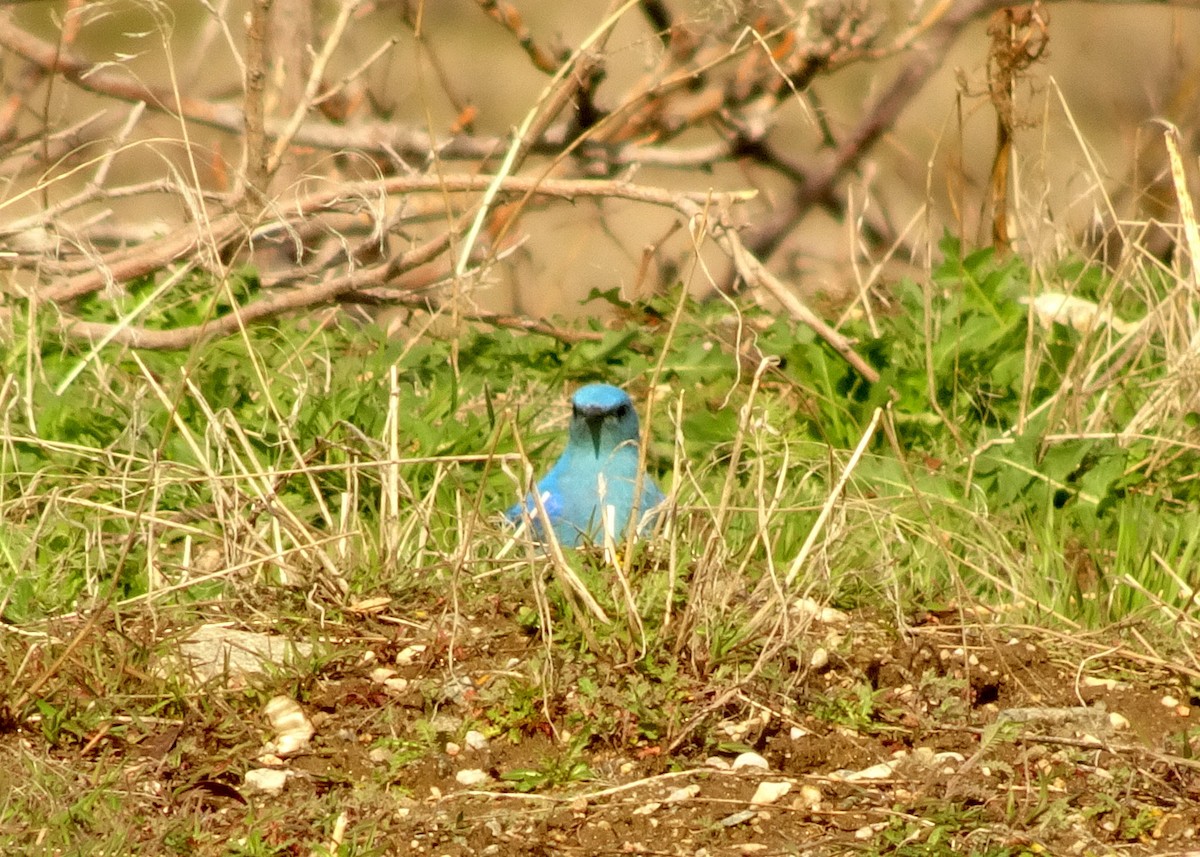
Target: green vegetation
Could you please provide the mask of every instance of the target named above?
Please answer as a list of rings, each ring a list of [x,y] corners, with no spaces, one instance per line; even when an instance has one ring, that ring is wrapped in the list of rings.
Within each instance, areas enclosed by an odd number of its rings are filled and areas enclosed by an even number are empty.
[[[673,314],[678,294],[642,307],[605,294],[625,320],[616,330],[591,325],[592,338],[569,345],[546,336],[474,328],[451,340],[428,337],[386,339],[371,329],[294,322],[207,344],[189,354],[84,350],[35,330],[13,329],[0,464],[2,614],[9,621],[29,621],[113,598],[210,599],[223,591],[200,572],[213,552],[243,564],[239,579],[287,580],[319,571],[342,578],[354,594],[424,588],[433,574],[483,571],[505,537],[495,515],[516,496],[525,471],[513,452],[522,446],[536,468],[557,452],[563,396],[577,383],[597,377],[629,385],[643,398],[663,351],[651,424],[650,467],[675,489],[677,557],[646,556],[632,598],[649,635],[668,613],[690,608],[696,579],[713,575],[754,585],[770,568],[787,569],[877,407],[884,416],[838,503],[841,518],[798,579],[839,604],[877,603],[880,596],[909,607],[968,597],[1015,608],[1018,616],[1096,627],[1133,617],[1158,623],[1189,607],[1199,574],[1200,488],[1194,478],[1195,403],[1172,402],[1172,344],[1157,327],[1122,340],[1108,328],[1040,327],[1020,297],[1050,289],[1126,310],[1157,307],[1171,299],[1170,284],[1147,278],[1135,291],[1074,263],[1046,275],[947,243],[929,282],[896,284],[896,306],[842,327],[880,369],[883,380],[870,386],[806,330],[746,306],[734,317],[725,303],[686,306],[673,337],[652,322]],[[751,338],[758,354],[779,358],[750,402],[749,372],[731,353]],[[200,288],[162,312],[164,325],[204,318],[212,291]],[[720,607],[701,619],[714,658],[737,646]],[[609,610],[619,606],[600,566],[584,576]],[[90,298],[97,319],[114,308]]]
[[[307,803],[244,812],[227,839],[184,813],[160,831],[166,853],[276,854],[311,845],[312,826],[295,827],[300,812],[328,838],[345,799],[368,825],[341,853],[368,853],[395,834],[394,803],[416,806],[459,765],[444,749],[471,725],[487,733],[494,759],[486,787],[512,794],[570,792],[614,775],[608,760],[635,757],[645,770],[684,770],[707,754],[766,749],[772,731],[714,732],[717,719],[746,717],[742,693],[809,725],[886,743],[971,718],[979,689],[971,674],[914,669],[907,697],[863,668],[859,631],[809,639],[797,596],[892,622],[927,611],[963,616],[980,607],[1008,622],[1069,632],[1131,625],[1166,660],[1190,641],[1200,572],[1200,485],[1195,478],[1196,408],[1177,367],[1181,345],[1156,320],[1179,286],[1150,274],[1131,285],[1074,262],[1044,273],[948,242],[928,281],[893,283],[894,304],[840,326],[883,377],[870,385],[807,330],[746,304],[684,302],[680,292],[640,305],[602,294],[621,320],[567,338],[473,326],[440,338],[423,331],[421,319],[395,338],[345,321],[283,321],[180,353],[83,348],[13,315],[0,395],[0,611],[10,629],[0,671],[18,690],[6,700],[6,729],[31,729],[48,754],[119,756],[156,734],[156,719],[190,725],[169,749],[172,805],[225,801],[261,750],[263,701],[280,692],[346,720],[327,752],[347,766],[310,773]],[[498,515],[558,450],[566,393],[592,378],[628,385],[649,417],[649,466],[674,498],[666,532],[617,556],[569,551],[562,567],[512,538]],[[1038,774],[1038,804],[950,804],[927,795],[877,825],[868,853],[1035,854],[1023,843],[969,835],[1001,822],[1052,836],[1090,818],[1123,842],[1153,835],[1162,815],[1152,803],[1126,807],[1116,791],[1078,811],[1055,791],[1074,763],[1066,757]],[[322,643],[319,654],[256,679],[242,692],[200,693],[156,665],[175,640],[160,629],[228,621]],[[112,774],[102,790],[74,788],[52,763],[20,750],[7,802],[0,804],[0,836],[23,848],[37,835],[52,846],[108,836],[126,810]],[[1107,325],[1041,324],[1025,299],[1045,291],[1065,291],[1144,326],[1123,336]],[[160,310],[162,325],[187,324],[222,311],[199,280],[188,297]],[[379,664],[405,664],[398,697],[362,678],[367,648]],[[1006,740],[983,759],[995,778],[1017,780],[1019,746]],[[811,656],[817,641],[845,676],[820,686]],[[91,298],[83,306],[97,320],[120,310]],[[397,648],[420,639],[417,660],[395,660]],[[394,624],[370,624],[374,604],[385,604]],[[138,833],[127,829],[113,847],[137,851]],[[596,599],[589,609],[566,581],[573,578]],[[38,833],[16,827],[37,805]],[[469,838],[470,825],[454,823],[444,836]],[[446,726],[444,708],[467,712]],[[1179,756],[1195,754],[1185,731]]]

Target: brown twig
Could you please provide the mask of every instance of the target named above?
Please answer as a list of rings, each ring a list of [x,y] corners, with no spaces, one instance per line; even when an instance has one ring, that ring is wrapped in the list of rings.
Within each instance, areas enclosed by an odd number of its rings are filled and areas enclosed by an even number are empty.
[[[515,6],[502,0],[476,0],[480,7],[492,18],[512,34],[515,39],[528,56],[535,68],[548,74],[554,74],[565,57],[557,57],[549,50],[540,46],[534,39],[531,32],[524,22]]]
[[[347,272],[318,285],[307,285],[265,296],[205,324],[170,330],[154,330],[126,324],[111,324],[64,319],[59,328],[68,335],[94,340],[100,339],[141,348],[170,349],[187,347],[204,337],[230,334],[245,324],[303,308],[324,304],[355,291],[378,286],[441,255],[450,245],[452,236],[463,229],[470,214],[462,216],[454,228],[406,253],[399,254],[383,263]],[[542,180],[509,177],[500,184],[500,193],[533,194],[566,198],[589,197],[626,199],[687,212],[700,199],[714,198],[725,205],[754,195],[742,193],[712,195],[682,194],[615,181],[593,180]],[[43,298],[62,302],[103,287],[108,282],[126,279],[116,273],[143,276],[166,265],[189,258],[192,251],[201,245],[201,234],[174,236],[157,243],[156,252],[125,259],[109,270],[80,275],[42,293]],[[315,193],[289,207],[289,213],[308,213],[360,195],[391,193],[482,191],[493,184],[488,176],[412,176]],[[230,214],[209,221],[205,242],[218,245],[238,234],[240,215]]]
[[[746,247],[758,258],[769,258],[799,221],[815,207],[836,204],[834,192],[839,182],[856,167],[886,131],[892,127],[903,110],[941,64],[950,45],[971,21],[990,10],[1006,4],[998,0],[957,0],[951,5],[938,5],[936,18],[922,26],[924,40],[915,46],[907,63],[870,107],[863,118],[824,165],[806,171],[805,180],[796,184],[795,191],[778,205],[770,217],[749,233],[745,240]]]
[[[267,76],[267,36],[272,0],[255,0],[251,5],[249,26],[246,37],[246,60],[243,109],[245,126],[244,153],[245,205],[255,207],[261,204],[267,194],[269,178],[267,140],[265,125],[264,95]]]
[[[40,294],[45,299],[62,302],[82,296],[107,286],[146,275],[187,257],[204,244],[219,247],[241,237],[242,223],[240,215],[233,213],[211,219],[204,229],[167,236],[157,242],[112,254],[100,260],[99,267],[42,290]],[[271,207],[276,220],[260,227],[260,233],[310,214],[354,200],[377,198],[382,195],[429,192],[442,193],[482,192],[492,184],[492,177],[453,175],[442,176],[420,175],[394,177],[379,181],[350,183]],[[673,193],[663,189],[633,185],[627,182],[603,180],[542,180],[511,176],[501,183],[499,191],[506,194],[534,194],[565,199],[586,198],[616,198],[679,209],[680,204],[709,198],[707,194]],[[753,191],[713,194],[718,201],[729,202],[753,197]]]
[[[854,349],[848,339],[827,324],[809,308],[797,294],[774,275],[746,247],[737,231],[724,223],[719,215],[709,223],[715,239],[732,261],[734,268],[750,287],[760,287],[781,303],[793,318],[807,325],[868,381],[873,383],[879,380],[879,374]],[[702,213],[700,207],[689,200],[682,209],[692,217],[700,217]]]

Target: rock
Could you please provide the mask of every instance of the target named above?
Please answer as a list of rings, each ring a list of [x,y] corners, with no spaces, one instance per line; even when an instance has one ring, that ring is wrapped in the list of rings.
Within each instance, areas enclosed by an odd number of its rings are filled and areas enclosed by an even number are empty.
[[[396,670],[392,668],[380,666],[372,670],[369,675],[371,681],[378,684],[383,684],[389,679],[397,674]]]
[[[738,755],[734,760],[731,766],[732,770],[737,770],[745,768],[756,768],[764,770],[770,770],[769,764],[765,758],[759,754],[752,752],[745,752]]]
[[[311,658],[313,649],[311,643],[294,641],[282,636],[244,631],[217,624],[200,625],[179,642],[177,650],[163,655],[151,668],[158,676],[184,678],[190,685],[200,685],[220,677],[237,686],[244,685],[245,677],[265,673],[269,667],[284,667],[295,660]]]
[[[282,757],[293,754],[307,748],[315,732],[315,728],[304,712],[299,703],[289,697],[280,695],[272,698],[264,708],[264,712],[275,735],[271,751]]]
[[[700,786],[695,784],[691,784],[673,790],[664,800],[665,803],[675,803],[684,801],[694,797],[700,793]]]
[[[468,787],[479,785],[488,781],[491,779],[490,775],[486,772],[480,769],[466,769],[458,771],[455,775],[455,779],[461,786]]]
[[[244,776],[244,784],[249,789],[272,795],[281,793],[288,779],[294,776],[293,772],[285,769],[260,768],[248,770]]]
[[[773,782],[765,781],[760,783],[751,799],[751,806],[760,806],[772,804],[790,792],[792,784],[788,782]]]
[[[406,647],[399,652],[396,657],[396,664],[400,666],[408,666],[413,664],[429,647],[425,644],[413,644]]]

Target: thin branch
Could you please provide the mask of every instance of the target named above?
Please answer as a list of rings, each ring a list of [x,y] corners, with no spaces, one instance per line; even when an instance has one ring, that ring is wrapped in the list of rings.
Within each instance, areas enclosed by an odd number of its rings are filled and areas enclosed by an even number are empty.
[[[361,4],[362,0],[344,0],[337,17],[321,51],[312,61],[312,66],[305,89],[300,100],[280,134],[276,137],[273,149],[267,162],[266,170],[268,175],[273,175],[278,169],[283,156],[315,101],[329,61],[340,43],[350,19]]]
[[[67,301],[98,290],[111,284],[141,277],[181,260],[203,245],[221,247],[243,236],[244,224],[239,214],[231,213],[212,219],[204,229],[170,235],[156,242],[122,251],[102,259],[98,267],[42,290],[41,298],[54,301]],[[381,181],[350,183],[311,194],[284,205],[277,202],[272,206],[276,219],[260,227],[255,234],[263,234],[306,215],[354,200],[388,195],[426,192],[449,193],[486,191],[493,181],[491,176],[442,175],[394,176]],[[587,198],[617,198],[677,209],[684,203],[710,199],[725,203],[753,198],[755,191],[739,191],[713,194],[679,193],[612,180],[543,180],[510,176],[500,184],[499,191],[505,194],[532,194],[566,199]]]
[[[951,6],[938,6],[938,17],[924,24],[925,40],[914,47],[907,63],[869,109],[866,114],[825,165],[806,171],[805,180],[796,184],[794,193],[780,204],[766,221],[748,234],[744,244],[757,258],[769,258],[795,226],[814,206],[836,205],[835,190],[838,183],[859,164],[885,132],[893,126],[902,111],[917,94],[945,59],[949,46],[972,20],[1007,3],[996,0],[958,0]]]
[[[267,73],[267,34],[272,0],[254,0],[251,5],[250,20],[246,38],[246,58],[243,107],[245,127],[244,144],[244,178],[245,204],[251,206],[262,201],[266,195],[270,175],[266,142],[264,96]]]

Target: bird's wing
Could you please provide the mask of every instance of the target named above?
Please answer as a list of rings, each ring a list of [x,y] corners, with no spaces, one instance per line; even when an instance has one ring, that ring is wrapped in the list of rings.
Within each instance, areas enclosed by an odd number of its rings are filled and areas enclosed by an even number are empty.
[[[643,479],[641,499],[639,506],[642,513],[653,508],[663,502],[666,498],[664,494],[651,477],[647,474]]]
[[[563,511],[563,499],[558,487],[557,474],[553,470],[537,484],[537,489],[548,516],[552,522],[556,521],[561,515]],[[519,523],[526,511],[538,526],[538,514],[533,492],[530,492],[523,502],[516,504],[506,511],[505,516],[510,522]]]

